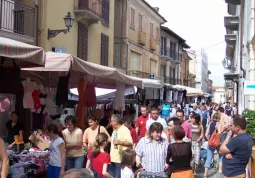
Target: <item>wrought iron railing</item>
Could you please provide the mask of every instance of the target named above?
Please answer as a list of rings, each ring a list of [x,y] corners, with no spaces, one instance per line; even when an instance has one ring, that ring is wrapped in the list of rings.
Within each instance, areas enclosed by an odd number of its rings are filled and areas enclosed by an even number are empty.
[[[35,37],[36,11],[34,7],[31,7],[25,4],[18,1],[12,0],[0,0],[0,29],[9,32],[15,33],[32,37]]]
[[[168,47],[162,47],[161,45],[161,56],[164,56],[172,58],[174,60],[179,60],[178,57],[179,59],[178,53],[179,52],[177,52],[172,49]]]
[[[165,77],[165,83],[170,83],[168,84],[175,85],[180,84],[180,79],[175,78],[171,77]]]
[[[100,17],[102,17],[102,0],[75,0],[75,9],[78,10],[86,10],[91,12]]]
[[[143,71],[130,70],[128,73],[128,75],[141,78],[150,78],[150,73],[142,72]],[[164,83],[165,79],[163,76],[154,76],[155,81],[156,80],[159,80]]]

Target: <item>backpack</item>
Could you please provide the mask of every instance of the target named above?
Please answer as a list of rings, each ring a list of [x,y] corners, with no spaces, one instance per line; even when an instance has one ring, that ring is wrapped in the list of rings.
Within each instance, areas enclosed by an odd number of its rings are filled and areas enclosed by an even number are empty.
[[[93,153],[91,153],[90,161],[91,163],[91,171],[93,172],[94,178],[102,178],[100,174],[93,168]]]
[[[210,147],[215,148],[219,146],[221,144],[220,139],[220,134],[218,134],[216,130],[215,130],[211,136],[208,142],[208,144]]]

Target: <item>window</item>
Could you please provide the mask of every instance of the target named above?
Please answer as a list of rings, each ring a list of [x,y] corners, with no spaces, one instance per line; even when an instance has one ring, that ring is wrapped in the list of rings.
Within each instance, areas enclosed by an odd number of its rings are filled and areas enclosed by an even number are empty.
[[[110,0],[102,0],[102,23],[108,25],[109,25],[109,9],[110,11],[109,4],[110,6],[109,1]]]
[[[143,17],[140,13],[139,16],[139,31],[143,31]]]
[[[142,66],[141,60],[141,56],[142,58],[141,54],[131,51],[131,70],[134,71],[141,71],[141,64]]]
[[[154,38],[153,37],[153,23],[150,23],[150,37]]]
[[[107,35],[103,34],[101,34],[101,59],[100,64],[106,66],[108,66],[108,55],[109,41],[109,37]]]
[[[78,45],[77,54],[78,58],[83,59],[81,60],[87,61],[88,45],[88,30],[86,25],[79,23],[78,24]]]
[[[132,6],[131,8],[131,14],[130,19],[131,17],[130,22],[130,27],[134,29],[135,29],[135,10]]]
[[[170,57],[173,58],[173,43],[174,42],[170,41]]]
[[[156,40],[159,44],[160,40],[160,32],[158,26],[156,29]]]

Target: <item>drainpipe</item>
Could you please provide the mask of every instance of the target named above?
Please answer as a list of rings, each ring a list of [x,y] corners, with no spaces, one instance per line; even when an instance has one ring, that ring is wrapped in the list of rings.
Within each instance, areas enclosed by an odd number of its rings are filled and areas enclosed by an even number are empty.
[[[38,35],[39,31],[39,5],[38,3],[36,6],[35,4],[36,10],[36,29],[35,33],[36,41],[36,46],[39,46],[39,33]],[[39,3],[39,1],[37,2]]]
[[[242,78],[245,78],[246,76],[246,72],[243,68],[243,21],[244,13],[243,15],[244,11],[244,0],[241,0],[240,13],[240,28],[241,26],[240,31],[240,68],[242,72]]]
[[[124,11],[123,13],[124,9],[124,1],[126,0],[123,0],[122,3],[121,7],[122,5],[121,10],[121,35],[120,40],[121,38],[120,45],[120,67],[122,67],[122,53],[123,49],[122,51],[123,39],[123,23]]]

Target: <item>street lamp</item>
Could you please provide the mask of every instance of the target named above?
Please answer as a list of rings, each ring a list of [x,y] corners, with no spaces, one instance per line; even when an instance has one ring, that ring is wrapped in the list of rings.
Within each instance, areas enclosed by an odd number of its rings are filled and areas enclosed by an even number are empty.
[[[48,29],[48,39],[53,38],[59,34],[59,33],[64,32],[62,33],[67,34],[67,31],[68,33],[70,29],[73,25],[74,19],[70,12],[68,12],[66,16],[63,18],[65,23],[65,26],[68,28],[66,29],[52,30]]]
[[[231,66],[231,61],[226,57],[225,57],[222,62],[223,67],[227,69],[228,68]]]

